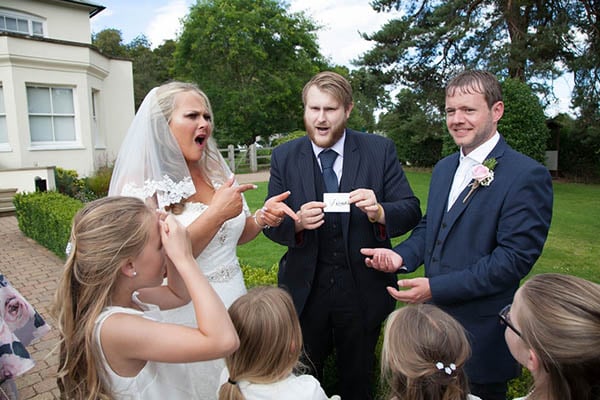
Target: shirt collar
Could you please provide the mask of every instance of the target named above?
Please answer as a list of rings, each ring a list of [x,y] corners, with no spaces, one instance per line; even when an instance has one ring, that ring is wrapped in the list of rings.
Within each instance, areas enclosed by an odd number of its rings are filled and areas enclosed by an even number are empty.
[[[334,150],[337,154],[343,158],[346,132],[344,129],[344,133],[342,136],[334,145],[329,148],[330,149]],[[317,158],[322,151],[326,149],[318,146],[313,142],[311,141],[312,148],[314,153]]]
[[[462,162],[464,158],[469,158],[477,162],[481,165],[486,158],[491,152],[498,142],[501,137],[497,131],[492,137],[478,147],[472,151],[466,156],[463,154],[462,147],[460,153],[460,161]]]

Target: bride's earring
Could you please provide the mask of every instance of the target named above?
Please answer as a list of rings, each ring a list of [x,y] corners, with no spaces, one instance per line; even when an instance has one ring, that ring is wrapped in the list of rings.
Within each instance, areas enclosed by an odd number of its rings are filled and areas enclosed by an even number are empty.
[[[132,276],[135,277],[137,276],[137,271],[133,271],[133,272]]]

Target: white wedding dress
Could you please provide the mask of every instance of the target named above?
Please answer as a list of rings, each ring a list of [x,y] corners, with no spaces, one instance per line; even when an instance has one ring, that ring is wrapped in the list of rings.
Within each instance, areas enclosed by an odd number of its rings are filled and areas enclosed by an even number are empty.
[[[225,222],[202,253],[196,259],[199,266],[227,308],[239,297],[247,292],[236,252],[237,243],[243,231],[246,219],[251,214],[244,199],[244,209],[239,215]],[[216,393],[219,386],[219,376],[225,365],[223,358],[211,361],[201,362],[188,364],[189,379],[194,384],[195,399],[216,399]],[[174,309],[162,311],[165,322],[177,323],[195,327],[197,326],[192,302],[184,306]],[[183,213],[175,216],[184,226],[188,226],[209,207],[201,203],[193,203],[187,202],[185,206]]]

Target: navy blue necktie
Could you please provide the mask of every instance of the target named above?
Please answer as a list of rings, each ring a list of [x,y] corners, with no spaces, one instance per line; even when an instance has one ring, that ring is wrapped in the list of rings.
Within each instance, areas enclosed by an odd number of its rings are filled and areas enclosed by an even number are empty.
[[[319,154],[319,158],[321,162],[323,179],[325,183],[326,191],[331,193],[334,192],[338,192],[338,188],[339,188],[337,175],[333,169],[333,165],[338,155],[334,150],[328,149],[323,151]]]

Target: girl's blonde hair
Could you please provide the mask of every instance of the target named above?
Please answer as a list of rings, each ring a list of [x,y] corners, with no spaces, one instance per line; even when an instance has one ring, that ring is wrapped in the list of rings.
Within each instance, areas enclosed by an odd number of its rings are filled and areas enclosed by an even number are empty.
[[[231,381],[223,384],[219,392],[219,400],[245,399],[236,383],[243,380],[255,383],[267,384],[279,381],[289,375],[298,364],[303,344],[301,330],[297,314],[290,296],[285,290],[272,286],[261,286],[250,289],[248,293],[237,299],[230,307],[228,311],[239,336],[240,344],[239,349],[225,359]]]
[[[542,390],[540,383],[536,382],[537,389],[530,394],[528,399],[533,400],[542,398],[552,400],[585,400],[600,399],[600,285],[575,276],[551,273],[536,275],[526,281],[517,294],[520,304],[519,313],[515,315],[523,340],[536,354],[544,371],[548,374]]]
[[[391,313],[386,321],[381,361],[381,367],[383,382],[387,383],[389,396],[398,400],[463,400],[467,398],[469,391],[464,365],[470,355],[470,346],[463,327],[450,315],[433,305],[427,304],[405,306]]]
[[[102,363],[98,347],[94,339],[94,327],[97,318],[104,308],[110,305],[114,287],[122,265],[140,254],[149,240],[151,229],[155,229],[154,213],[139,199],[130,197],[111,196],[90,202],[76,214],[73,220],[67,259],[55,296],[53,310],[60,336],[59,341],[60,352],[57,381],[63,398],[80,400],[105,399],[112,398],[110,387],[106,383],[106,372]]]

